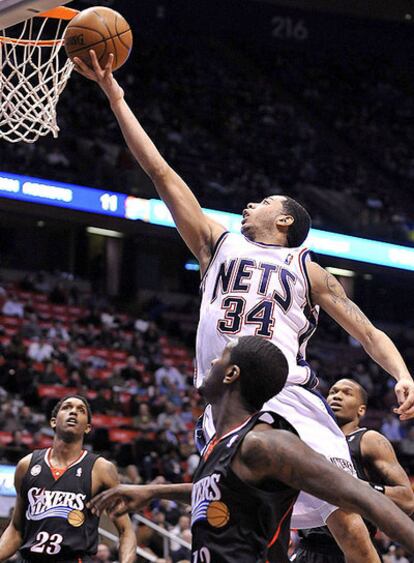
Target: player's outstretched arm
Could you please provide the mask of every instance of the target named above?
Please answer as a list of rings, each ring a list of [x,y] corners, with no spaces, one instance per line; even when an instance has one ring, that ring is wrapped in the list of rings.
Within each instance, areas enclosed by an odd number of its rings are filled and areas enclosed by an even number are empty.
[[[0,538],[0,562],[5,561],[13,556],[18,550],[22,544],[24,517],[24,503],[20,494],[22,481],[29,467],[31,458],[31,454],[23,458],[18,464],[15,473],[15,487],[17,495],[15,505],[10,523]]]
[[[276,478],[292,487],[306,492],[350,512],[355,512],[371,521],[395,541],[401,543],[410,553],[414,553],[414,522],[384,495],[374,490],[366,483],[337,468],[325,458],[312,450],[296,436],[289,432],[281,430],[251,431],[242,444],[240,458],[242,463],[249,473],[242,475],[236,470],[241,477],[257,483],[264,480]]]
[[[363,435],[361,442],[361,453],[363,461],[369,472],[368,474],[372,483],[379,482],[385,485],[384,490],[384,494],[390,498],[400,508],[410,516],[414,511],[414,495],[410,481],[405,471],[399,463],[393,447],[387,438],[375,431],[371,430]]]
[[[75,57],[76,70],[86,77],[97,82],[108,98],[113,111],[129,148],[139,164],[151,179],[159,195],[167,205],[172,215],[176,225],[183,239],[191,251],[199,261],[203,273],[210,260],[216,240],[226,230],[223,226],[210,219],[204,214],[200,205],[191,190],[183,180],[167,163],[144,130],[124,99],[124,92],[113,76],[112,72],[113,56],[110,56],[109,61],[105,68],[101,68],[94,51],[90,51],[93,66],[93,70],[79,59]]]
[[[94,497],[88,505],[94,513],[100,515],[106,510],[109,516],[113,518],[126,513],[140,510],[149,504],[152,500],[160,498],[190,504],[192,485],[191,483],[169,485],[171,484],[128,485],[119,485]]]
[[[308,270],[311,284],[313,301],[329,314],[344,329],[361,343],[365,350],[380,366],[397,380],[395,391],[399,405],[395,412],[404,420],[414,417],[414,382],[401,355],[389,337],[382,331],[376,328],[353,301],[348,298],[342,286],[334,276],[315,263],[309,263]]]
[[[129,515],[125,514],[114,519],[114,523],[117,528],[119,535],[119,555],[120,563],[134,563],[136,559],[136,551],[137,545],[136,538]],[[93,486],[94,490],[110,489],[119,485],[119,477],[115,467],[112,463],[102,458],[98,458],[93,469]]]

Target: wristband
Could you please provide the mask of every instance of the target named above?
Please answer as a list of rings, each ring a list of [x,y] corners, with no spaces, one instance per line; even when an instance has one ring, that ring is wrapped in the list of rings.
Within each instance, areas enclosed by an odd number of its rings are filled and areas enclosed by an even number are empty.
[[[375,490],[380,493],[385,494],[385,486],[383,485],[370,482],[369,485]]]

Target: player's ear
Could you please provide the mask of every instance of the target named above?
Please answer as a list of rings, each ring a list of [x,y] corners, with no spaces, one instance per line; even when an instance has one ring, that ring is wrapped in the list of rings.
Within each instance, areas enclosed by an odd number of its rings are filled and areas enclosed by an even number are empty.
[[[277,216],[276,221],[276,225],[280,227],[290,227],[294,222],[294,218],[292,215],[288,214],[281,214]]]
[[[86,428],[84,433],[87,434],[89,434],[91,432],[92,428],[91,424],[88,424]]]
[[[366,405],[360,405],[358,409],[358,415],[361,419],[364,415],[365,416],[367,408]]]
[[[50,420],[50,425],[52,429],[55,429],[56,427],[56,419],[57,418],[53,417]]]
[[[225,372],[224,383],[226,384],[230,384],[237,380],[239,378],[240,374],[240,370],[239,366],[235,365],[232,365],[228,366]]]

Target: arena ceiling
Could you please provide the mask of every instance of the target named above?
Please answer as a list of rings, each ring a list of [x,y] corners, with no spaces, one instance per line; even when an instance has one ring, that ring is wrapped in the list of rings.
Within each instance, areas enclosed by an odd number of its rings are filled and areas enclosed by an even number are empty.
[[[366,18],[383,19],[402,21],[414,21],[414,0],[253,0],[253,1],[273,3],[273,4],[310,10],[317,10],[352,15]]]

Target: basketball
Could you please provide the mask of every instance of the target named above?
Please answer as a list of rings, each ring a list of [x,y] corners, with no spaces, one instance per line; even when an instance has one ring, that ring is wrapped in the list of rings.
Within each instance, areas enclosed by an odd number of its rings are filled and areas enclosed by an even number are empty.
[[[64,38],[64,45],[67,55],[72,60],[76,56],[92,68],[89,50],[93,49],[96,53],[99,62],[102,68],[106,66],[110,54],[114,54],[113,70],[120,68],[127,60],[131,51],[133,40],[133,36],[129,24],[122,15],[111,9],[104,7],[91,7],[81,12],[70,21],[65,31]]]
[[[220,501],[214,501],[209,504],[207,511],[207,520],[210,525],[216,528],[219,528],[224,526],[228,523],[230,516],[229,510],[226,504]]]

